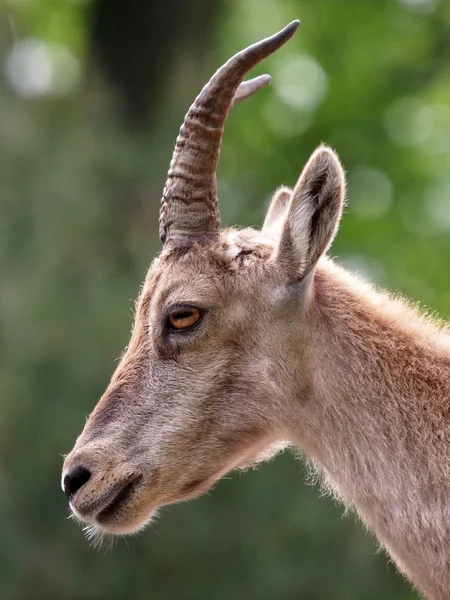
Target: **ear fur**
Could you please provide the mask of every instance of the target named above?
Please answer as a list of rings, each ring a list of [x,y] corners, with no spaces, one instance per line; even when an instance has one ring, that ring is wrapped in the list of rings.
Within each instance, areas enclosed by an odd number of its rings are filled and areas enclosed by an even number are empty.
[[[266,215],[262,229],[262,233],[274,238],[278,238],[281,232],[283,221],[287,211],[287,208],[291,199],[293,191],[292,189],[284,186],[277,189],[272,198]]]
[[[345,178],[343,170],[337,155],[327,146],[320,146],[312,155],[304,169],[295,187],[287,210],[279,243],[276,253],[276,259],[285,270],[289,277],[298,280],[304,277],[312,271],[321,256],[327,251],[336,235],[343,208],[345,195]]]

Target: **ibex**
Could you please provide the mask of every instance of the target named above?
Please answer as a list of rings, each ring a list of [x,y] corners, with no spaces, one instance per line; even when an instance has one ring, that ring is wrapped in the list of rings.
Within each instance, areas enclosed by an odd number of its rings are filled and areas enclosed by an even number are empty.
[[[193,498],[208,490],[222,475],[265,458],[285,443],[302,450],[322,474],[329,489],[360,516],[404,574],[428,599],[450,599],[450,335],[445,326],[401,300],[374,289],[324,256],[337,232],[345,197],[345,177],[337,155],[325,145],[314,151],[293,190],[284,187],[275,192],[261,231],[250,229],[221,229],[215,177],[225,119],[232,105],[264,86],[271,79],[266,75],[242,84],[245,75],[253,66],[283,45],[299,27],[296,20],[280,32],[238,53],[217,71],[190,107],[178,136],[162,198],[160,232],[163,250],[151,265],[139,296],[131,340],[109,385],[64,464],[62,484],[74,515],[94,530],[122,535],[140,530],[160,506]]]

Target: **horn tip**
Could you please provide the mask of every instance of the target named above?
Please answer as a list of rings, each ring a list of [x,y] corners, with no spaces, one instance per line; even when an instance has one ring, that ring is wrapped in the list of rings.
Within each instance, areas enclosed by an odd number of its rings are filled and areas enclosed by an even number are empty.
[[[291,31],[292,31],[293,34],[298,28],[300,24],[300,20],[299,19],[295,19],[287,25],[285,29]]]
[[[300,24],[300,20],[299,19],[295,19],[283,28],[279,33],[274,36],[275,37],[279,39],[284,43],[288,40],[294,35]]]
[[[268,85],[271,81],[272,77],[268,74],[264,74],[255,79],[257,79],[259,80],[261,87]]]

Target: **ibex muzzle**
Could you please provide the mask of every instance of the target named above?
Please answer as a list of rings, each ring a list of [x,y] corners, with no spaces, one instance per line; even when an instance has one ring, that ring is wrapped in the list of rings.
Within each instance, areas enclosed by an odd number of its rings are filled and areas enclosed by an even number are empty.
[[[109,385],[64,464],[62,483],[74,514],[86,523],[111,533],[133,532],[145,524],[158,506],[198,496],[229,471],[260,459],[288,438],[289,413],[282,400],[297,390],[306,403],[311,386],[307,345],[301,342],[307,334],[296,314],[307,309],[307,287],[304,283],[335,235],[344,199],[344,177],[337,157],[325,146],[315,152],[293,192],[284,187],[276,194],[261,232],[253,230],[221,230],[216,187],[216,173],[225,119],[232,106],[270,82],[266,74],[243,84],[244,75],[256,64],[282,46],[295,32],[300,22],[294,21],[279,33],[240,52],[218,70],[193,103],[180,129],[162,198],[159,229],[164,251],[151,265],[138,302],[132,338]],[[295,366],[288,366],[282,358],[290,350],[299,358]]]

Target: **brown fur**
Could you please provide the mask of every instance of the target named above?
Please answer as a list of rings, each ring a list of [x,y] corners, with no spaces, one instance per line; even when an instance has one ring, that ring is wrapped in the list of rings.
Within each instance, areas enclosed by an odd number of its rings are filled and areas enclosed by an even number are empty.
[[[110,533],[134,532],[147,522],[158,506],[198,496],[228,471],[264,457],[284,441],[306,452],[323,473],[331,490],[349,507],[353,507],[386,548],[402,572],[431,600],[450,598],[450,338],[445,326],[423,315],[403,301],[377,291],[323,257],[336,232],[344,200],[344,179],[337,156],[324,146],[315,152],[293,191],[282,189],[273,201],[262,232],[230,229],[222,232],[218,241],[186,250],[166,249],[151,265],[139,299],[132,338],[106,392],[95,409],[64,466],[65,474],[81,464],[92,476],[71,498],[72,509],[82,520]],[[167,331],[167,318],[174,306],[198,306],[205,314],[199,325],[183,333]],[[104,511],[124,486],[130,484],[129,494],[116,509]]]

